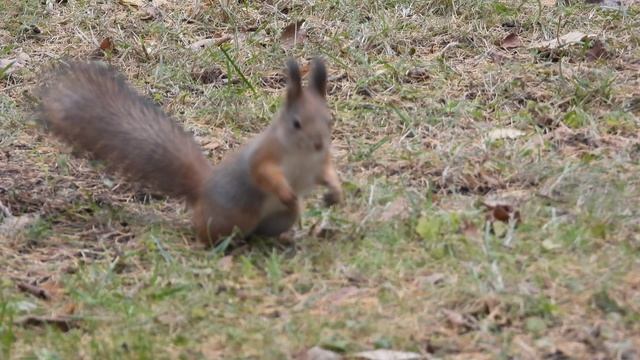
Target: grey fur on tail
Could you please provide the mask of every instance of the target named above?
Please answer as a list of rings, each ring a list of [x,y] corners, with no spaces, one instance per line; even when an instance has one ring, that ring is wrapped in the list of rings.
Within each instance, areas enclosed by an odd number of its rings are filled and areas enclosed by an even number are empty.
[[[127,178],[169,195],[193,199],[196,195],[212,168],[193,139],[157,106],[137,92],[126,83],[123,77],[113,70],[97,63],[72,63],[59,68],[49,80],[49,84],[40,91],[40,105],[36,116],[49,131],[76,149],[87,152],[96,159],[104,161],[109,168],[122,174]]]

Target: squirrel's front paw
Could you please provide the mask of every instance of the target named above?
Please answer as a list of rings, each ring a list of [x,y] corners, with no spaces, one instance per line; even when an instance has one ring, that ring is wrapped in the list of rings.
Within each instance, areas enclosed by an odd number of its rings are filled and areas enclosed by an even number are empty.
[[[293,208],[297,206],[297,196],[293,191],[291,188],[284,188],[286,189],[282,189],[278,194],[278,197],[283,204],[290,208]]]
[[[341,203],[343,199],[342,198],[343,196],[341,191],[331,191],[326,193],[325,193],[323,198],[325,206],[327,206],[327,207]]]

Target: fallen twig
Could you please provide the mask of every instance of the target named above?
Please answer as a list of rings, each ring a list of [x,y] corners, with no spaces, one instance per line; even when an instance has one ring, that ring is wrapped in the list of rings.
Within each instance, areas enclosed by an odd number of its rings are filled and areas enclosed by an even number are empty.
[[[16,324],[23,326],[43,326],[47,325],[54,326],[61,330],[61,331],[66,332],[73,328],[78,327],[78,319],[73,317],[65,316],[50,317],[44,316],[26,316],[17,320]]]
[[[34,296],[43,300],[50,300],[51,296],[48,294],[46,290],[37,286],[22,282],[19,282],[17,285],[18,289],[22,291],[30,294]]]

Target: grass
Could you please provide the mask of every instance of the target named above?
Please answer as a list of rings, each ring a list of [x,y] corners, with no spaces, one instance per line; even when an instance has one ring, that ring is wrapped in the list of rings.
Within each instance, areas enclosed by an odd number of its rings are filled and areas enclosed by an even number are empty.
[[[640,147],[638,140],[640,85],[640,8],[636,2],[623,12],[580,3],[553,7],[546,3],[468,0],[412,2],[398,0],[290,2],[154,2],[156,13],[124,2],[67,1],[30,1],[0,3],[0,60],[28,54],[26,64],[0,79],[0,202],[16,217],[39,216],[21,231],[0,232],[0,328],[0,357],[38,359],[89,358],[276,359],[295,358],[316,345],[344,354],[376,348],[412,351],[432,358],[634,358],[640,356],[640,222]],[[30,110],[44,69],[65,58],[89,58],[106,36],[116,45],[102,57],[191,131],[213,162],[266,126],[282,101],[281,71],[286,57],[325,56],[330,70],[330,103],[336,118],[333,146],[348,200],[339,208],[323,209],[317,196],[307,201],[303,220],[291,244],[259,238],[246,247],[206,250],[195,247],[185,206],[176,200],[155,196],[74,155],[32,123]],[[528,45],[576,30],[596,37],[549,52]],[[292,48],[283,49],[278,37],[285,25],[305,18],[306,39]],[[481,203],[505,202],[522,214],[520,223],[487,220],[497,213]],[[227,36],[233,38],[222,46],[193,51],[189,45],[200,39]],[[28,324],[27,317],[65,318],[72,329]],[[48,301],[17,290],[22,281],[40,286],[51,295]],[[509,51],[499,47],[503,37],[516,32],[523,45]],[[596,38],[606,46],[606,57],[594,60],[587,58]],[[492,130],[504,128],[523,132],[514,138],[491,137]],[[205,70],[209,81],[197,80]]]

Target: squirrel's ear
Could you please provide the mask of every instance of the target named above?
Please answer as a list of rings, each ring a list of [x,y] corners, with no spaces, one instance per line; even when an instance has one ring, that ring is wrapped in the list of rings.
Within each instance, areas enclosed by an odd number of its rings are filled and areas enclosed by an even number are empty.
[[[323,60],[320,58],[314,58],[312,61],[312,67],[311,74],[310,83],[309,87],[319,94],[320,96],[324,97],[326,96],[327,78],[327,72]]]
[[[302,86],[300,70],[298,64],[295,60],[290,58],[286,62],[288,76],[287,89],[287,103],[292,103],[299,98],[302,94]]]

